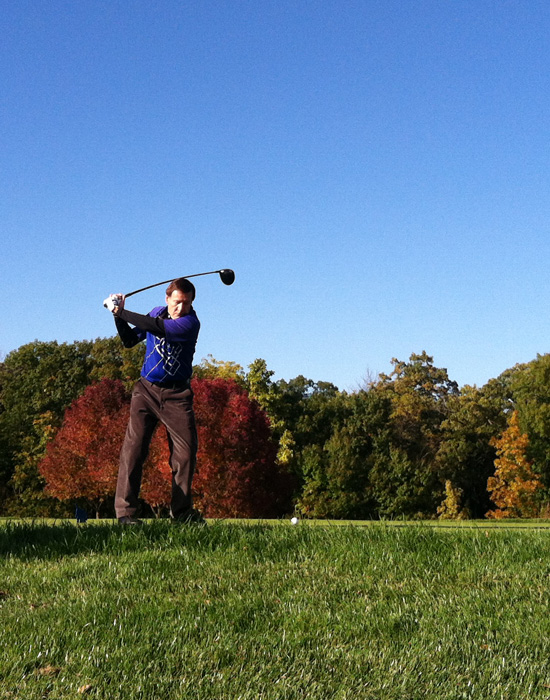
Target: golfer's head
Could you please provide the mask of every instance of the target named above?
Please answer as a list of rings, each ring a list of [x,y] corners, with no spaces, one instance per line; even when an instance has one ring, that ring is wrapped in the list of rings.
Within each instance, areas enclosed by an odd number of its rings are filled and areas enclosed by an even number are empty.
[[[166,291],[166,303],[168,308],[168,312],[171,318],[176,319],[184,316],[189,313],[192,307],[192,303],[195,297],[195,287],[187,278],[178,278],[170,283]]]

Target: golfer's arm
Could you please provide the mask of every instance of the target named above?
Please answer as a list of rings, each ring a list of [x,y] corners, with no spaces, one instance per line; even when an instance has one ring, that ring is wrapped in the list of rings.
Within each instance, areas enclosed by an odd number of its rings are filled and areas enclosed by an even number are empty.
[[[118,309],[115,315],[115,321],[120,319],[125,322],[130,323],[142,330],[162,338],[166,337],[165,325],[163,319],[140,314],[123,309]]]
[[[135,330],[129,326],[127,322],[115,316],[114,318],[117,331],[122,343],[125,348],[131,348],[138,344],[141,340]]]

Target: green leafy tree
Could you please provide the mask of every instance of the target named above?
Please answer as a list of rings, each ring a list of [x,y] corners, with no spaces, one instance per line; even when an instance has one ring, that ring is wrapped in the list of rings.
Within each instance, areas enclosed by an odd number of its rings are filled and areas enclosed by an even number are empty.
[[[529,439],[527,451],[527,458],[535,463],[537,472],[545,488],[550,492],[550,354],[539,355],[532,362],[518,366],[512,374],[511,383],[515,405],[519,413],[519,420]]]
[[[268,413],[271,407],[270,403],[273,399],[274,385],[272,378],[275,372],[267,369],[267,364],[264,359],[258,358],[248,366],[248,371],[246,375],[246,383],[249,395],[257,401]]]
[[[6,514],[9,506],[13,498],[13,490],[9,483],[11,480],[13,469],[13,464],[10,458],[11,449],[10,449],[8,436],[5,435],[0,423],[0,515]]]
[[[17,454],[15,468],[10,484],[17,498],[9,503],[6,512],[13,515],[39,517],[60,517],[70,515],[72,510],[54,498],[49,496],[44,490],[46,483],[39,470],[39,465],[44,456],[48,443],[55,435],[57,431],[57,419],[52,412],[45,412],[36,418],[30,432],[23,438]]]
[[[315,382],[301,375],[291,380],[281,380],[274,382],[272,378],[274,373],[267,369],[264,359],[257,359],[249,367],[247,378],[247,385],[250,394],[262,407],[269,417],[274,436],[279,445],[277,460],[281,464],[286,466],[296,479],[297,495],[301,492],[319,452],[331,436],[339,414],[344,410],[345,403],[342,399],[343,395],[334,384],[326,382]]]
[[[131,390],[140,375],[145,349],[143,342],[131,348],[124,348],[118,336],[106,338],[98,338],[91,344],[90,355],[91,368],[89,378],[89,383],[97,383],[104,379],[121,380],[127,390]]]
[[[376,463],[377,452],[389,438],[388,424],[392,404],[384,397],[372,391],[360,391],[354,394],[336,397],[332,400],[339,404],[332,409],[333,431],[321,446],[313,444],[305,448],[303,461],[304,483],[303,490],[297,504],[298,511],[310,517],[351,518],[376,517],[377,507],[371,486],[371,472]]]
[[[193,366],[193,376],[197,379],[213,379],[218,378],[235,380],[241,386],[245,386],[245,372],[241,365],[230,361],[222,361],[215,359],[211,354],[202,359],[199,365]]]
[[[60,425],[65,409],[83,390],[88,383],[92,366],[90,341],[80,341],[72,344],[36,341],[23,346],[7,355],[0,367],[1,404],[0,421],[0,435],[4,436],[3,478],[8,480],[9,495],[4,510],[21,514],[41,514],[48,504],[41,504],[43,483],[37,470],[37,465],[48,439]]]
[[[62,416],[64,410],[89,382],[89,376],[93,366],[91,354],[92,344],[89,340],[72,343],[42,342],[35,341],[10,353],[0,367],[1,402],[3,411],[1,416],[16,436],[26,433],[37,416],[49,411],[56,416]]]
[[[468,519],[470,516],[468,509],[463,507],[463,490],[453,485],[450,480],[446,480],[445,485],[445,498],[437,510],[438,517],[441,519],[450,519],[457,520]]]
[[[310,444],[303,454],[304,488],[297,505],[303,514],[319,517],[353,518],[370,517],[435,517],[443,496],[444,484],[437,457],[443,438],[442,424],[449,417],[452,403],[459,395],[457,384],[449,379],[446,370],[435,367],[432,358],[425,353],[413,354],[408,363],[393,360],[394,370],[390,375],[381,375],[377,382],[371,382],[367,390],[358,392],[338,402],[333,397],[329,412],[332,421],[317,427],[316,434],[321,436],[321,442]],[[308,417],[307,408],[296,424],[303,426]]]
[[[267,365],[264,359],[257,359],[249,365],[246,377],[246,384],[250,397],[257,401],[268,416],[273,435],[278,444],[277,462],[291,468],[294,456],[295,442],[290,427],[281,416],[281,396],[277,384],[272,381],[273,371],[267,369]]]
[[[408,363],[393,359],[394,370],[388,375],[382,374],[372,390],[391,401],[392,410],[389,418],[391,433],[377,449],[371,474],[371,485],[374,497],[378,501],[380,515],[393,517],[403,515],[410,517],[434,517],[443,495],[444,481],[439,473],[436,457],[442,441],[442,424],[449,416],[451,399],[459,394],[456,382],[450,380],[445,369],[435,367],[432,358],[425,351],[420,354],[412,354]]]
[[[490,380],[483,388],[465,386],[459,395],[452,396],[448,401],[449,415],[441,424],[441,443],[437,453],[437,468],[441,478],[450,484],[455,491],[461,493],[461,502],[464,513],[476,518],[484,517],[491,504],[487,488],[487,479],[494,473],[494,462],[496,455],[493,439],[501,433],[506,424],[506,412],[511,404],[511,391],[506,377]]]

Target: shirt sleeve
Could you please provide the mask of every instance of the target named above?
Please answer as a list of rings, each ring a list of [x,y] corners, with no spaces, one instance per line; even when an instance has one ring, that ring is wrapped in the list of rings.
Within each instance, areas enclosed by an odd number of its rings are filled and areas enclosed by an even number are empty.
[[[134,325],[141,330],[162,338],[166,338],[166,333],[164,325],[165,323],[164,319],[141,314],[122,309],[117,312],[116,317]]]
[[[193,312],[178,319],[167,319],[164,321],[165,337],[170,342],[180,342],[191,341],[195,342],[197,338],[200,325],[196,316]]]
[[[129,311],[125,309],[121,309],[117,313],[115,317],[132,324],[136,326],[139,330],[150,333],[156,337],[165,338],[170,342],[183,342],[190,341],[195,342],[197,338],[200,326],[198,319],[193,311],[189,314],[178,319],[164,319],[157,316],[144,315]]]
[[[129,348],[133,347],[143,340],[145,336],[145,334],[137,330],[130,327],[127,322],[117,316],[114,317],[117,331],[124,347]]]

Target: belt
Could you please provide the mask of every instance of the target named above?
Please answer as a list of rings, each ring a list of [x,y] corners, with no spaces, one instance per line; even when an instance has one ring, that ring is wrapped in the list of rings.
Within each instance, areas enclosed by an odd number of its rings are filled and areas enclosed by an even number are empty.
[[[177,382],[151,382],[143,377],[141,378],[148,382],[148,383],[160,388],[176,389],[180,390],[184,390],[190,388],[190,380],[186,380]]]

